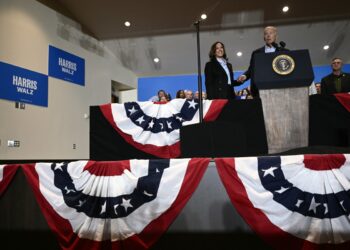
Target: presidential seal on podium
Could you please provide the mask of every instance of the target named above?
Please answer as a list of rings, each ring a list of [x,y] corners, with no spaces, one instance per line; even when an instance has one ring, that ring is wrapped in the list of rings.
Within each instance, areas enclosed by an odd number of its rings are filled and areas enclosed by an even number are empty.
[[[272,65],[274,72],[275,72],[280,75],[287,75],[293,72],[295,67],[295,62],[293,58],[287,55],[283,54],[279,55],[273,60]]]

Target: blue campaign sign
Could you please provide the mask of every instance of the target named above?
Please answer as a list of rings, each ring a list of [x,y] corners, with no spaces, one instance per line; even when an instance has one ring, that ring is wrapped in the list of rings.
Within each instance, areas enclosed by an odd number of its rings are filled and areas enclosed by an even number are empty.
[[[48,105],[48,76],[43,74],[32,71],[26,69],[2,62],[0,62],[0,98],[3,99],[37,105],[47,107]]]
[[[85,86],[85,60],[82,58],[62,50],[57,48],[50,45],[49,48],[49,76],[74,83],[80,85]]]

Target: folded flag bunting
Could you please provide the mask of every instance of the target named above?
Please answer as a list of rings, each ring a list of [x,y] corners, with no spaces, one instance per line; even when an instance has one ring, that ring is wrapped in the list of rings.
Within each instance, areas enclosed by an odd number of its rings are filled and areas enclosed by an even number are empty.
[[[23,170],[34,192],[43,213],[50,227],[56,234],[62,249],[148,249],[167,229],[182,209],[198,185],[209,163],[209,159],[182,159],[130,160],[115,162],[80,161],[68,163],[41,163],[24,165]]]
[[[20,165],[0,165],[0,196],[4,193],[9,184],[12,180],[19,166]]]
[[[346,110],[350,112],[350,94],[348,93],[337,93],[339,94],[334,94],[334,95],[337,99],[344,107]]]
[[[308,155],[286,156],[258,157],[216,159],[217,168],[221,179],[233,204],[241,215],[257,234],[277,249],[350,249],[350,155]]]
[[[199,104],[197,100],[175,99],[166,103],[140,102],[129,102],[122,104],[109,104],[101,105],[100,108],[104,116],[115,130],[122,136],[124,140],[139,150],[161,158],[175,158],[180,156],[180,127],[200,122],[199,121],[199,111],[198,113]],[[227,102],[227,100],[203,100],[203,116],[205,121],[212,121],[216,119]]]

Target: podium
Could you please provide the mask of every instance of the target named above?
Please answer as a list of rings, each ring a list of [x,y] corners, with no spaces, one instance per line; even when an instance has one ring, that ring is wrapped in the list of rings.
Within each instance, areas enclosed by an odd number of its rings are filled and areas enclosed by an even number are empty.
[[[280,51],[272,53],[259,53],[254,56],[253,61],[252,84],[255,84],[258,89],[262,103],[266,133],[269,153],[277,153],[296,148],[308,146],[309,116],[309,87],[313,80],[314,76],[310,56],[308,50],[296,50],[294,51]]]

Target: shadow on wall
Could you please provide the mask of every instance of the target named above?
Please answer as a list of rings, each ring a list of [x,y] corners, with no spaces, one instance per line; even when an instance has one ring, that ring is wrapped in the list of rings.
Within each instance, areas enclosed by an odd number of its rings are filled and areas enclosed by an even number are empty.
[[[102,44],[102,43],[88,35],[84,34],[81,29],[80,25],[68,18],[62,15],[57,13],[57,17],[58,21],[57,28],[56,33],[57,31],[57,36],[76,45],[83,48],[88,51],[102,57],[106,56],[105,55],[105,50]]]

